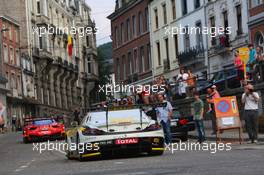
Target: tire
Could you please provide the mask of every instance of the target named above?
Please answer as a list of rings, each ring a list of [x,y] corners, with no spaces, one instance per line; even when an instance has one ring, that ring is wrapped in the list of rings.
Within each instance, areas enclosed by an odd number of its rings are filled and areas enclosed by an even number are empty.
[[[152,151],[148,154],[151,156],[159,156],[163,155],[164,151]]]
[[[78,149],[80,141],[80,139],[78,134],[77,132],[76,138],[77,152],[78,156],[78,160],[81,162],[85,160],[85,158],[83,158],[81,154],[80,154]]]
[[[66,156],[68,160],[72,160],[75,159],[71,157],[71,152],[69,150],[69,146],[68,149],[66,152]],[[66,142],[68,146],[68,144],[67,137],[65,137],[65,144]]]
[[[183,134],[185,135],[180,136],[180,140],[184,142],[187,141],[188,141],[188,132],[187,132],[185,133]]]
[[[29,142],[28,138],[24,137],[23,138],[23,142],[24,144],[28,144]]]

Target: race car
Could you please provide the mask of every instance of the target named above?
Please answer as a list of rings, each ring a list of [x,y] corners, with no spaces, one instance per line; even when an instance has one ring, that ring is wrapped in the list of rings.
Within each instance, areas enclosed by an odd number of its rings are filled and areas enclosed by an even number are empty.
[[[151,155],[162,155],[164,151],[164,134],[162,128],[156,121],[152,120],[145,114],[143,110],[139,108],[134,109],[110,110],[89,112],[83,119],[81,125],[67,131],[66,136],[67,149],[66,153],[67,159],[78,159],[81,161],[87,158],[101,157],[108,156],[112,156],[124,153],[126,154],[131,153],[147,153]]]
[[[30,119],[25,119],[24,123],[23,134],[23,141],[24,143],[41,141],[43,140],[62,139],[66,138],[65,137],[65,129],[64,124],[60,123],[57,123],[54,119],[46,118],[32,118]]]

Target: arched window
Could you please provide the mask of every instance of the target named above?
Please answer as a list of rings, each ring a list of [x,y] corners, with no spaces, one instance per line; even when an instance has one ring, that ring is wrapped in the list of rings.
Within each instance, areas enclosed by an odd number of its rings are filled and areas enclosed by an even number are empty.
[[[262,49],[263,51],[264,47],[264,36],[261,32],[257,32],[255,35],[254,40],[254,42],[256,46],[260,46]]]

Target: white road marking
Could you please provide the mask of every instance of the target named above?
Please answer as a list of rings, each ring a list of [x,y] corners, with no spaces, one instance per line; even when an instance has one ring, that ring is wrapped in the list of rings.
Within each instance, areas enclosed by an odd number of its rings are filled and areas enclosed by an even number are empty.
[[[18,172],[22,171],[26,168],[28,168],[31,164],[32,163],[36,160],[34,159],[32,159],[32,160],[24,165],[22,165],[18,168],[14,170],[16,171],[13,172]]]
[[[124,164],[124,162],[116,162],[113,164]]]

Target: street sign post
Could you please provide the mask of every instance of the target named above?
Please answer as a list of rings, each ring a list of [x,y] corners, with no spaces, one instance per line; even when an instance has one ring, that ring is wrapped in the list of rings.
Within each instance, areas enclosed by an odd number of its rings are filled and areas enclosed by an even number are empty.
[[[239,132],[239,139],[240,145],[242,142],[242,128],[240,118],[239,111],[237,103],[237,100],[235,96],[229,96],[231,97],[226,97],[218,98],[214,99],[214,103],[216,116],[217,132],[216,136],[217,142],[220,141],[221,143],[221,136],[220,138],[221,133],[225,130],[238,130]]]

